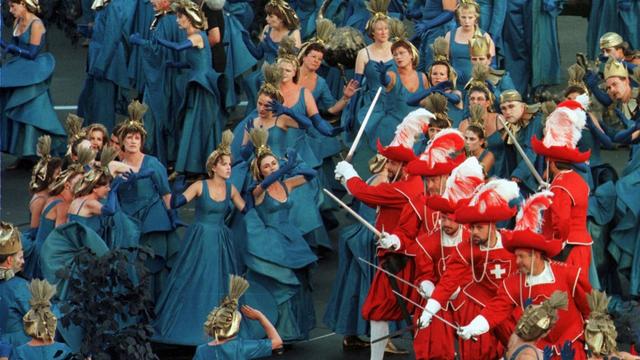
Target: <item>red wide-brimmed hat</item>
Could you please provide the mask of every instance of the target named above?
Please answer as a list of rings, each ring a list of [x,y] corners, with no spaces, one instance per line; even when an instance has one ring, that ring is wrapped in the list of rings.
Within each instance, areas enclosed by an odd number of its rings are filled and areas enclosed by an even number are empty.
[[[462,163],[467,158],[464,150],[465,142],[462,133],[456,129],[444,129],[436,134],[432,140],[428,143],[424,152],[416,159],[410,162],[407,167],[408,173],[413,175],[428,176],[437,176],[450,174],[452,170]]]
[[[533,150],[538,154],[546,157],[551,160],[570,163],[582,163],[587,161],[590,157],[591,151],[581,152],[576,148],[577,144],[581,137],[581,133],[586,124],[586,118],[585,105],[577,101],[572,100],[568,100],[560,103],[552,113],[547,117],[544,132],[544,139],[541,141],[535,137],[530,138]]]
[[[377,147],[378,153],[388,159],[403,162],[409,162],[417,158],[413,150],[414,143],[419,136],[426,133],[428,129],[430,120],[436,117],[426,109],[420,108],[409,113],[397,127],[394,138],[389,145],[385,147],[381,144],[379,138],[377,141]]]
[[[477,188],[472,198],[460,201],[455,212],[455,218],[457,223],[493,223],[507,220],[514,216],[517,212],[517,207],[520,196],[519,187],[515,182],[503,179],[493,179]]]
[[[531,249],[539,251],[543,253],[548,257],[553,257],[562,251],[562,241],[546,239],[541,233],[542,217],[542,211],[548,209],[552,202],[553,193],[549,191],[543,191],[533,195],[527,199],[518,213],[514,230],[501,230],[504,248],[513,253],[517,249]]]
[[[430,195],[427,200],[428,207],[435,211],[453,215],[460,201],[471,197],[478,186],[484,183],[484,172],[482,167],[476,157],[470,157],[452,171],[446,182],[444,191],[442,195]]]

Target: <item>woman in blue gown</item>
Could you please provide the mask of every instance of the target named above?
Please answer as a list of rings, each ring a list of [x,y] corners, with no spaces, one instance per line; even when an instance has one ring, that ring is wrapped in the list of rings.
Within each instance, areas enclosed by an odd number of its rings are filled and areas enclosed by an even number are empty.
[[[85,35],[90,38],[87,60],[87,77],[78,100],[78,115],[84,118],[90,123],[102,123],[110,132],[116,124],[116,112],[123,112],[131,82],[128,74],[126,41],[129,36],[136,5],[136,1],[124,0],[112,0],[110,1],[102,1],[96,9],[96,14],[93,26],[85,30]]]
[[[470,56],[470,47],[469,42],[476,37],[484,37],[489,44],[490,59],[495,56],[495,47],[493,41],[488,33],[482,31],[478,25],[480,18],[480,8],[478,4],[474,2],[465,2],[456,9],[456,19],[460,26],[445,35],[445,39],[449,44],[449,49],[448,53],[450,61],[457,73],[459,84],[464,87],[471,78],[472,64]]]
[[[242,38],[247,48],[256,60],[263,60],[267,63],[273,63],[277,57],[280,42],[286,37],[290,37],[297,48],[301,47],[300,22],[295,12],[287,2],[283,0],[270,0],[265,6],[266,19],[267,23],[261,33],[258,46],[254,45],[247,32],[242,32]],[[257,69],[256,71],[243,77],[243,85],[247,99],[247,104],[245,115],[249,115],[254,109],[257,99],[257,92],[264,79],[261,69]]]
[[[149,105],[149,110],[145,115],[144,121],[148,134],[145,144],[145,150],[156,157],[165,165],[175,162],[178,148],[176,138],[180,131],[178,119],[178,111],[184,91],[179,89],[182,84],[178,80],[181,72],[177,65],[184,63],[185,58],[184,53],[178,52],[159,45],[155,40],[159,38],[178,43],[184,41],[186,37],[185,33],[181,31],[176,22],[176,15],[172,12],[168,1],[153,1],[156,13],[147,36],[135,33],[130,36],[129,41],[141,54],[141,68],[137,71],[142,74],[143,102]]]
[[[154,19],[154,14],[156,10],[153,4],[155,1],[145,0],[135,0],[136,5],[134,14],[133,15],[133,21],[131,33],[139,33],[143,38],[148,38],[152,29],[151,26]],[[145,85],[145,74],[143,68],[144,49],[137,47],[131,47],[129,54],[128,65],[128,74],[132,82],[132,87],[140,94],[144,93]]]
[[[40,360],[63,359],[71,354],[71,350],[66,344],[57,342],[54,339],[56,333],[57,323],[57,318],[51,308],[51,299],[55,294],[56,288],[50,284],[45,280],[36,280],[31,281],[29,287],[31,294],[30,304],[31,308],[25,315],[23,319],[25,333],[32,338],[29,342],[16,348],[14,353],[11,358],[18,360]]]
[[[30,223],[29,229],[23,232],[21,238],[25,261],[25,264],[30,264],[23,269],[23,276],[28,279],[32,279],[34,268],[36,261],[32,259],[37,259],[39,255],[34,251],[37,232],[40,225],[40,219],[46,203],[49,197],[49,186],[59,174],[61,170],[62,160],[56,157],[51,157],[50,153],[51,143],[51,138],[46,135],[39,137],[37,154],[41,157],[33,169],[29,189],[32,196],[29,203]]]
[[[424,3],[414,7],[416,11],[415,18],[420,20],[416,22],[415,31],[415,37],[420,40],[419,51],[421,58],[421,62],[419,63],[418,70],[423,71],[427,70],[432,64],[434,58],[431,45],[438,37],[444,36],[447,32],[455,27],[454,14],[458,4],[458,0],[425,0]]]
[[[118,134],[120,144],[122,151],[119,156],[122,163],[132,172],[128,175],[129,179],[140,177],[137,181],[130,181],[118,187],[118,198],[122,211],[139,222],[140,230],[140,245],[153,249],[154,256],[146,261],[145,265],[152,276],[151,287],[151,298],[155,299],[159,296],[168,273],[172,266],[179,249],[179,240],[176,230],[176,222],[175,213],[169,210],[170,190],[166,169],[155,157],[142,153],[146,132],[141,122],[147,107],[135,101],[129,106],[130,120],[123,124]],[[151,177],[143,178],[146,173],[151,173]]]
[[[199,6],[188,0],[173,3],[172,8],[176,13],[178,25],[187,33],[187,39],[179,43],[157,37],[158,43],[170,49],[185,52],[185,63],[180,65],[189,68],[189,72],[187,76],[186,91],[178,112],[182,125],[175,168],[176,173],[188,173],[203,174],[207,172],[204,166],[207,154],[211,153],[216,147],[227,119],[227,115],[222,107],[221,96],[219,86],[220,75],[213,70],[211,60],[211,51],[207,36],[203,30],[206,24],[206,20]]]
[[[46,30],[42,22],[36,15],[40,9],[37,0],[10,0],[9,5],[10,11],[15,18],[12,35],[12,43],[8,44],[0,40],[0,47],[4,52],[14,55],[11,59],[0,66],[0,121],[0,150],[21,157],[36,156],[36,146],[39,136],[48,134],[57,142],[61,141],[61,137],[65,135],[65,131],[54,110],[49,91],[49,86],[55,65],[55,61],[52,55],[46,52],[41,52],[45,45],[45,38]]]
[[[185,190],[178,180],[171,195],[171,207],[175,209],[195,200],[195,222],[189,226],[183,240],[183,245],[177,259],[179,266],[172,270],[167,280],[167,284],[157,302],[155,310],[157,315],[154,325],[157,331],[155,338],[159,342],[187,345],[198,345],[204,343],[207,339],[202,332],[200,325],[210,309],[219,303],[228,291],[228,276],[239,272],[235,242],[237,238],[225,224],[225,218],[231,210],[231,203],[239,210],[244,211],[245,203],[237,189],[229,181],[231,170],[230,144],[232,139],[232,134],[228,129],[223,135],[222,141],[216,150],[209,155],[206,164],[209,178],[194,183]]]
[[[310,270],[317,259],[297,227],[289,220],[291,207],[290,192],[316,173],[296,168],[296,154],[292,151],[287,152],[287,162],[281,167],[276,157],[267,146],[268,132],[259,128],[252,131],[251,136],[256,152],[255,158],[252,162],[251,171],[258,184],[251,192],[256,204],[255,209],[248,212],[245,217],[247,229],[247,249],[245,255],[245,261],[248,268],[247,279],[261,284],[273,295],[278,306],[278,319],[275,326],[285,343],[308,339],[310,330],[315,327],[315,315],[313,301],[311,295]],[[294,176],[280,180],[292,171],[301,172],[304,176]]]

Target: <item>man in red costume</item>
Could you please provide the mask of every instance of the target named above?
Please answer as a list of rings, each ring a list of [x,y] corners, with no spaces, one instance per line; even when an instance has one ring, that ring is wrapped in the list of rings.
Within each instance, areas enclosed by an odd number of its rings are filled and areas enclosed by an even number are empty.
[[[583,276],[587,277],[591,260],[591,248],[592,240],[587,229],[587,219],[589,187],[583,178],[572,168],[572,164],[584,163],[589,159],[590,151],[580,152],[576,147],[586,122],[586,115],[584,108],[588,102],[588,96],[585,100],[578,96],[578,101],[568,100],[560,103],[556,109],[547,117],[543,141],[532,137],[532,146],[535,152],[546,157],[549,164],[548,172],[553,179],[549,189],[554,194],[553,201],[549,209],[545,212],[542,233],[548,238],[561,242],[564,248],[559,259],[581,268]]]
[[[419,322],[421,328],[429,326],[433,317],[449,300],[459,287],[462,289],[458,297],[462,305],[455,313],[454,319],[459,323],[467,323],[483,310],[495,295],[502,282],[510,273],[515,271],[515,257],[503,247],[501,235],[496,229],[496,222],[507,220],[515,215],[519,198],[519,188],[515,182],[497,178],[480,186],[470,200],[463,200],[458,206],[455,212],[456,222],[469,224],[470,240],[464,240],[457,246],[455,251],[446,264],[447,268],[437,284],[421,315]],[[497,359],[502,355],[504,348],[512,332],[515,321],[506,323],[481,336],[474,342],[468,341],[460,342],[459,350],[462,359]]]
[[[549,347],[554,351],[553,359],[560,359],[560,352],[566,341],[570,342],[575,353],[574,359],[581,360],[587,358],[584,349],[584,319],[588,318],[590,310],[586,295],[591,292],[591,286],[581,274],[580,268],[549,260],[560,252],[562,245],[559,241],[548,240],[538,232],[541,221],[540,212],[550,206],[553,193],[545,191],[529,198],[519,213],[515,231],[502,231],[505,249],[515,254],[518,271],[509,275],[499,288],[497,295],[490,301],[485,309],[466,326],[461,327],[458,334],[465,339],[482,334],[499,325],[515,312],[518,318],[529,303],[536,305],[550,298],[555,291],[565,292],[568,296],[568,305],[566,309],[558,311],[558,322],[536,345],[540,350]]]
[[[336,178],[342,180],[348,192],[369,206],[378,208],[378,214],[375,225],[378,230],[392,229],[396,226],[401,212],[409,199],[415,197],[422,192],[423,185],[419,176],[409,174],[406,170],[406,165],[417,157],[413,151],[413,146],[416,136],[427,131],[429,119],[435,118],[430,112],[421,108],[409,114],[398,127],[394,139],[389,146],[383,147],[378,143],[378,152],[387,159],[386,167],[389,179],[389,183],[384,183],[374,186],[369,185],[359,177],[352,165],[345,161],[338,163],[335,170]],[[419,297],[411,288],[401,283],[391,283],[387,275],[377,270],[362,311],[367,310],[363,317],[371,322],[371,339],[377,339],[389,335],[388,321],[403,320],[403,305],[409,311],[405,304],[398,304],[397,300],[392,291],[392,284],[400,292],[415,298]],[[411,279],[414,271],[413,261],[407,262],[404,258],[380,248],[378,254],[379,265],[389,271],[401,277]],[[388,341],[381,341],[371,345],[371,359],[382,359]]]
[[[469,240],[469,231],[455,221],[454,213],[459,201],[470,198],[476,188],[484,182],[484,176],[483,169],[476,157],[469,157],[461,165],[454,169],[446,182],[444,193],[440,195],[430,195],[427,200],[429,207],[440,214],[440,220],[439,229],[431,234],[424,234],[418,237],[411,252],[415,254],[416,274],[414,282],[420,289],[420,293],[424,298],[423,305],[431,296],[437,282],[443,275],[447,269],[446,262],[451,256],[460,242]],[[414,350],[416,359],[436,359],[451,360],[455,359],[455,330],[441,321],[437,321],[427,328],[418,328],[414,336]],[[459,291],[453,294],[454,299],[447,302],[439,315],[452,323],[455,321],[454,313],[462,304],[457,298]],[[414,321],[417,322],[422,310],[416,308],[414,314]]]

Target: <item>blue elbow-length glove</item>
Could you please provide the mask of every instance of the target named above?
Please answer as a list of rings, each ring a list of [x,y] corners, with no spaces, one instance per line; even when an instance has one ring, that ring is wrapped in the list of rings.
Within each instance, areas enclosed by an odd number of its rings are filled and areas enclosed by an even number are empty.
[[[0,40],[0,46],[4,51],[9,53],[26,59],[31,60],[35,59],[38,54],[39,46],[29,44],[24,47],[22,47],[12,44],[7,44],[3,41]]]
[[[110,184],[111,189],[107,197],[106,203],[103,205],[101,211],[103,215],[107,216],[111,216],[115,214],[117,205],[117,194],[119,187],[126,181],[121,177],[116,177]]]
[[[292,149],[287,149],[287,160],[285,164],[284,164],[277,170],[266,177],[264,179],[259,185],[264,189],[266,189],[275,182],[286,174],[290,172],[296,165],[297,159],[297,153]]]
[[[163,46],[176,51],[182,51],[190,48],[194,46],[194,44],[189,39],[185,39],[185,40],[179,43],[160,38],[157,38],[158,43],[159,43]]]
[[[129,43],[135,45],[141,45],[143,46],[149,44],[149,40],[144,39],[139,33],[135,33],[129,36]]]
[[[264,49],[261,43],[256,46],[251,39],[249,35],[246,31],[242,31],[241,33],[242,39],[247,49],[255,59],[259,60],[263,58],[264,56]]]
[[[321,117],[319,113],[317,113],[310,118],[315,129],[321,134],[325,136],[332,137],[336,136],[343,131],[343,127],[334,127],[328,122]]]
[[[634,132],[640,130],[640,121],[636,120],[634,125],[624,130],[620,131],[615,135],[613,140],[618,143],[629,144],[633,142],[632,137]],[[622,124],[627,124],[631,121],[624,115],[620,109],[615,109],[616,116],[624,123]]]
[[[300,128],[305,129],[314,125],[311,120],[303,114],[293,111],[292,109],[285,106],[277,100],[271,100],[267,106],[267,109],[272,112],[273,112],[276,117],[283,115],[287,115],[296,121],[300,127]]]
[[[605,92],[598,87],[600,80],[597,74],[590,70],[587,70],[584,79],[587,86],[598,102],[599,102],[606,107],[610,106],[613,102],[606,92]]]
[[[186,183],[186,179],[184,175],[182,175],[177,177],[172,186],[171,196],[170,203],[170,209],[176,209],[180,207],[185,205],[187,202],[186,198],[183,193],[187,187]]]
[[[595,125],[590,115],[587,114],[586,126],[594,137],[606,148],[613,148],[613,143],[611,139],[608,135]]]
[[[389,64],[385,64],[383,61],[379,61],[374,63],[375,70],[378,72],[379,76],[379,80],[381,84],[385,87],[387,87],[391,82],[391,78],[387,72],[391,67],[393,65]]]
[[[436,85],[415,93],[407,99],[407,104],[411,106],[418,106],[421,100],[433,93],[436,92],[443,94],[445,94],[447,90],[453,89],[453,83],[449,81],[445,81]]]
[[[445,10],[435,17],[431,19],[427,20],[422,20],[416,23],[415,28],[415,37],[421,37],[429,30],[433,28],[444,24],[448,22],[454,18],[454,12]]]

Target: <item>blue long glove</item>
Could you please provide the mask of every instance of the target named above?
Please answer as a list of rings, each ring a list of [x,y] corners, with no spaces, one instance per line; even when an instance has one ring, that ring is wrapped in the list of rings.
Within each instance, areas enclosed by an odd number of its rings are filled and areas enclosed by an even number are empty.
[[[152,177],[154,173],[153,169],[145,168],[147,169],[143,169],[136,173],[131,170],[130,170],[122,175],[126,179],[125,183],[132,183],[137,181],[141,179]]]
[[[563,345],[561,351],[561,359],[564,360],[573,360],[575,357],[575,351],[572,346],[571,342],[567,340]]]
[[[447,100],[450,103],[454,105],[458,105],[461,101],[462,100],[460,96],[458,94],[452,93],[451,93],[436,91],[442,94]]]
[[[613,102],[606,92],[602,91],[598,86],[600,81],[600,79],[597,74],[590,70],[587,70],[585,74],[584,80],[587,86],[598,102],[599,102],[606,107],[610,106]]]
[[[30,44],[26,45],[26,47],[22,47],[12,44],[5,44],[3,41],[0,45],[1,45],[4,50],[9,53],[26,59],[31,60],[35,59],[39,52],[38,46]]]
[[[275,100],[271,100],[267,105],[267,109],[272,112],[273,112],[276,117],[283,115],[287,115],[296,121],[301,129],[305,129],[314,126],[312,122],[308,117],[303,114],[294,111],[290,108],[286,107],[281,103]]]
[[[314,114],[311,118],[314,128],[320,133],[325,136],[331,137],[335,137],[343,131],[343,127],[334,127],[320,116],[320,114]]]
[[[434,18],[427,20],[422,20],[416,23],[415,28],[415,33],[414,38],[418,37],[422,37],[427,31],[433,28],[444,24],[448,22],[454,18],[454,12],[445,10]]]
[[[631,10],[632,1],[630,0],[617,0],[617,7],[618,11],[625,12]]]
[[[553,349],[549,346],[545,346],[545,347],[543,350],[543,360],[550,360],[553,358],[554,354],[554,353]]]
[[[249,210],[255,207],[255,203],[253,195],[251,191],[248,191],[242,195],[242,197],[245,203],[245,207],[239,211],[243,214],[246,214]]]
[[[607,148],[613,148],[613,143],[610,137],[599,128],[595,124],[590,116],[587,112],[586,121],[586,125],[589,130],[594,137],[599,141],[601,145],[605,146]]]
[[[270,185],[274,183],[280,178],[291,171],[295,167],[297,155],[295,151],[291,149],[287,149],[287,162],[283,165],[276,171],[267,176],[260,184],[263,189],[267,189]]]
[[[86,38],[91,38],[92,36],[93,28],[87,24],[78,24],[76,27],[76,31],[81,35]]]
[[[179,43],[166,40],[161,38],[157,38],[158,43],[159,43],[163,46],[173,50],[180,51],[182,51],[190,48],[194,46],[194,44],[190,41],[192,40],[187,39]]]
[[[453,89],[453,83],[449,81],[445,81],[436,85],[415,93],[407,99],[407,104],[411,106],[418,106],[421,100],[428,96],[432,93],[437,92],[444,94],[446,90]]]
[[[318,172],[315,170],[311,168],[300,168],[302,169],[297,169],[293,170],[290,174],[290,176],[296,176],[300,175],[304,176],[305,180],[309,181],[316,177]]]
[[[262,45],[260,44],[257,46],[254,44],[249,35],[246,31],[241,31],[242,39],[247,49],[256,60],[261,60],[264,56],[264,49]]]
[[[377,61],[379,62],[374,62],[374,66],[376,71],[378,72],[379,78],[380,83],[385,87],[387,87],[391,82],[391,78],[387,72],[391,67],[393,65],[389,64],[386,64],[382,61]]]
[[[117,205],[117,194],[119,187],[126,181],[121,177],[116,177],[110,184],[111,189],[107,197],[106,203],[101,208],[102,215],[111,216],[115,214]]]
[[[176,209],[186,204],[187,202],[186,198],[183,193],[187,187],[186,183],[186,179],[184,175],[180,175],[182,176],[178,176],[172,185],[171,197],[170,202],[170,209]]]
[[[413,7],[415,8],[408,9],[405,14],[406,19],[413,20],[418,20],[422,18],[423,14],[421,9],[417,7]]]
[[[627,144],[634,142],[632,139],[632,134],[636,131],[640,130],[640,121],[636,120],[634,125],[630,127],[615,134],[613,141],[620,143]],[[620,109],[615,109],[616,116],[624,123],[622,124],[628,124],[631,120],[627,119]],[[635,142],[640,141],[640,137],[637,141]]]
[[[150,43],[149,40],[144,39],[139,33],[135,33],[129,36],[129,43],[135,45],[139,45],[144,46],[149,44]]]

